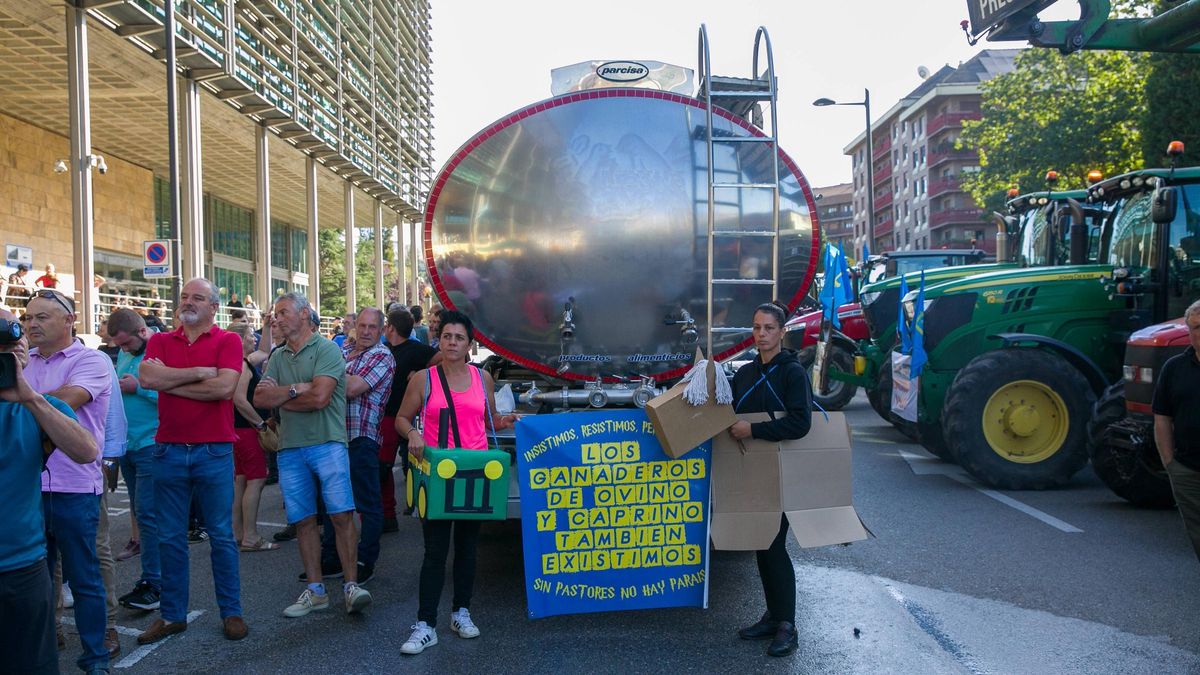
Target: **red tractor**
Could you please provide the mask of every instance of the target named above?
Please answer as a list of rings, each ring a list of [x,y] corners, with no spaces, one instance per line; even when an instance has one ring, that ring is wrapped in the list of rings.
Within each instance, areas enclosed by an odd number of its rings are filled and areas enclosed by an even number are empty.
[[[1096,405],[1089,428],[1089,448],[1093,469],[1105,484],[1119,496],[1139,506],[1166,508],[1174,505],[1170,484],[1155,445],[1153,415],[1151,407],[1156,377],[1166,360],[1184,351],[1189,344],[1188,328],[1180,318],[1135,331],[1130,337],[1125,356],[1122,380],[1109,387]]]
[[[858,341],[869,340],[869,333],[860,303],[856,302],[838,306],[838,314],[842,328],[834,333],[830,354],[830,363],[844,373],[855,373],[855,355]],[[811,365],[814,359],[815,347],[818,341],[823,312],[819,308],[795,316],[785,324],[785,347],[799,351],[801,362],[809,365],[811,378]],[[814,391],[813,398],[824,410],[839,410],[852,400],[857,391],[857,385],[839,380],[830,379],[826,394],[819,394]]]

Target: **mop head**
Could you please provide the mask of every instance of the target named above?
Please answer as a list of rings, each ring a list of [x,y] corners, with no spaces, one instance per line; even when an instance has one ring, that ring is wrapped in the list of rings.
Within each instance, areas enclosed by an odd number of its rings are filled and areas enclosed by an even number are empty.
[[[706,404],[708,400],[707,382],[706,373],[708,365],[708,359],[703,359],[696,362],[692,369],[684,376],[683,380],[686,384],[684,391],[684,398],[690,405],[697,406]],[[732,392],[729,381],[720,373],[715,378],[715,385],[716,403],[721,404],[731,404],[733,400]]]

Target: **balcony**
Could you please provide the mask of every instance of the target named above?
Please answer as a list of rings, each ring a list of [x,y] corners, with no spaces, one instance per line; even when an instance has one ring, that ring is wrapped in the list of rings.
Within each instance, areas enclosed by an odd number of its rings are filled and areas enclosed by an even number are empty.
[[[950,224],[981,224],[980,217],[982,212],[977,209],[950,209],[930,214],[929,222],[931,228],[936,228]]]
[[[888,161],[880,168],[876,170],[873,176],[874,185],[878,186],[884,182],[882,181],[890,180],[892,176],[892,166],[890,161]]]
[[[894,228],[894,220],[890,217],[876,222],[874,228],[874,234],[877,239],[882,236],[890,235]]]
[[[962,192],[962,190],[959,177],[955,176],[933,180],[929,183],[928,190],[929,197],[932,198],[944,194],[952,192]]]
[[[891,191],[881,196],[876,196],[874,200],[874,208],[877,210],[891,206],[894,200],[894,197]]]
[[[873,154],[873,158],[877,160],[884,155],[891,149],[892,145],[890,136],[885,136],[881,142],[877,142]]]
[[[933,150],[928,154],[928,166],[931,168],[947,161],[961,161],[977,163],[979,158],[976,151],[967,149],[959,150],[950,147]]]
[[[946,129],[960,128],[963,121],[981,119],[981,113],[977,112],[947,112],[935,117],[928,123],[926,132],[927,136],[931,138],[938,133]]]

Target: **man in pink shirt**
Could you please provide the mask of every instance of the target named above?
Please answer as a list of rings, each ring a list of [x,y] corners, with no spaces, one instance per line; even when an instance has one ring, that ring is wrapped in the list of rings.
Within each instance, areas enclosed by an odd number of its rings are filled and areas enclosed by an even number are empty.
[[[75,597],[75,619],[83,649],[77,663],[83,671],[109,667],[109,650],[106,646],[106,596],[96,549],[103,485],[100,456],[90,463],[78,464],[57,448],[49,458],[42,476],[43,506],[48,538],[47,562],[52,576],[57,562],[57,553],[61,553],[64,578],[68,581]],[[58,398],[75,410],[79,422],[95,439],[98,448],[104,445],[104,428],[113,381],[111,360],[103,353],[86,347],[72,335],[76,318],[73,300],[54,289],[40,289],[29,302],[24,319],[26,334],[32,347],[24,376],[34,391]]]
[[[159,424],[154,453],[155,504],[158,511],[159,545],[161,561],[161,617],[137,638],[140,644],[149,644],[185,630],[188,601],[188,517],[191,498],[194,493],[210,538],[213,579],[226,639],[241,640],[249,631],[241,615],[238,547],[231,532],[234,474],[232,443],[234,439],[232,396],[242,369],[242,341],[236,334],[222,330],[213,323],[219,301],[218,289],[210,282],[199,277],[188,282],[182,289],[178,311],[180,327],[168,333],[157,333],[149,339],[138,375],[143,388],[158,391]]]

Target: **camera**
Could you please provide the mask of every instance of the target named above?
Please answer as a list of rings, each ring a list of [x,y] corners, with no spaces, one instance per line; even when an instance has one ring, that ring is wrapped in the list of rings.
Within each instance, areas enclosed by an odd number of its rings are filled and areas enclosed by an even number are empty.
[[[16,355],[9,352],[0,352],[0,389],[13,387],[16,383]],[[21,323],[0,318],[0,345],[16,343],[20,340],[22,333]]]

